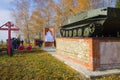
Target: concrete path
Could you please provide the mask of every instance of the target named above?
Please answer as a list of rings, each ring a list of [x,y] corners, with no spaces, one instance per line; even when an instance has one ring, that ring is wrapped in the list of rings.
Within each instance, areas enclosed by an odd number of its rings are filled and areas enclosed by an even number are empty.
[[[96,77],[103,76],[105,76],[113,74],[120,74],[120,69],[104,70],[105,71],[91,71],[83,67],[76,63],[69,61],[68,60],[64,58],[59,55],[56,54],[55,49],[56,48],[52,48],[48,47],[47,48],[43,48],[44,50],[48,52],[53,56],[64,62],[66,64],[70,66],[74,69],[83,74],[83,76],[84,74],[86,78],[90,80],[92,80]]]

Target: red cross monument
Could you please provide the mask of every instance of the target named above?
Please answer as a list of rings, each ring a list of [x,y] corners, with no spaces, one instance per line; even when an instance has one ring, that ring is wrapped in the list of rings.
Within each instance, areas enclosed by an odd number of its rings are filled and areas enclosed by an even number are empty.
[[[11,48],[11,31],[18,31],[20,29],[16,27],[15,28],[14,24],[12,24],[9,20],[8,22],[4,24],[1,26],[0,25],[0,30],[8,30],[8,41],[7,46],[8,54],[10,57],[12,53]],[[4,28],[4,26],[5,26],[5,27]]]

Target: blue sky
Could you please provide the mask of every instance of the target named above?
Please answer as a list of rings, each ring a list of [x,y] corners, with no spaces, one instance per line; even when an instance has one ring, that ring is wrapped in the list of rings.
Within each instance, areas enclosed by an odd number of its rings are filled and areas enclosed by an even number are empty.
[[[10,13],[12,13],[10,11],[10,7],[13,5],[9,3],[14,0],[0,0],[0,26],[9,21],[12,21],[12,17]],[[5,41],[6,40],[8,36],[8,32],[6,31],[4,31],[0,30],[0,41],[3,40]],[[15,33],[12,32],[12,37],[16,37]]]

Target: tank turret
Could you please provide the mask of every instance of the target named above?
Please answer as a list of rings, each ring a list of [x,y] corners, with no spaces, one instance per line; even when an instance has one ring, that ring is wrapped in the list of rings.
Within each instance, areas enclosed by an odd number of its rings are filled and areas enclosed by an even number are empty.
[[[68,24],[61,26],[60,32],[62,37],[96,37],[94,36],[103,37],[101,36],[110,37],[118,37],[118,36],[120,32],[120,9],[118,8],[111,8],[107,7],[109,8],[103,8],[87,11],[81,12],[77,14],[69,19],[68,20]]]

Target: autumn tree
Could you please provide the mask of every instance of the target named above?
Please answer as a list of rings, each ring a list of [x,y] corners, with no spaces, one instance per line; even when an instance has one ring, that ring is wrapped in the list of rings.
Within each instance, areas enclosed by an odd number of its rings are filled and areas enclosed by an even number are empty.
[[[73,13],[74,15],[73,7],[72,3],[73,4],[71,1],[73,0],[58,0],[58,4],[57,2],[54,8],[55,14],[54,21],[55,19],[55,25],[56,27],[55,28],[57,32],[56,35],[58,38],[60,34],[59,35],[60,31],[59,33],[61,25],[64,25],[68,19],[68,17],[72,15]]]
[[[89,6],[89,2],[88,4],[89,0],[58,0],[58,1],[55,6],[54,8],[55,12],[55,18],[56,28],[57,32],[59,32],[60,26],[68,23],[68,19],[73,16],[77,13],[84,10],[88,10]]]
[[[30,19],[33,32],[34,32],[34,36],[36,36],[33,38],[37,38],[41,39],[43,34],[43,28],[45,24],[45,22],[44,18],[40,12],[42,10],[38,9],[35,9],[35,11],[33,11]]]
[[[15,17],[17,23],[25,27],[21,27],[23,28],[21,29],[24,34],[25,37],[26,35],[26,39],[29,39],[30,37],[29,33],[30,34],[33,36],[37,34],[40,36],[42,33],[43,26],[44,27],[54,26],[57,33],[60,31],[60,27],[65,24],[67,24],[68,19],[73,16],[77,13],[81,11],[85,11],[90,9],[94,9],[99,7],[100,3],[105,3],[101,6],[105,6],[106,4],[105,0],[60,0],[54,1],[56,0],[21,0],[17,0],[16,10],[15,10],[14,14],[16,14]],[[30,3],[32,1],[32,5],[34,5],[32,10],[31,12],[30,8],[31,10]],[[32,34],[30,33],[33,32]],[[60,35],[59,33],[58,35]]]
[[[68,21],[68,17],[73,16],[77,13],[84,10],[88,10],[89,6],[89,0],[58,0],[59,2],[60,3],[56,4],[56,8],[55,9],[56,15],[60,17],[61,15],[61,19],[60,20],[62,21],[61,24],[64,24],[67,19]]]
[[[43,34],[43,28],[46,27],[51,27],[52,26],[53,28],[54,24],[54,9],[53,11],[54,5],[54,1],[52,0],[33,0],[35,4],[35,6],[34,4],[35,8],[33,12],[32,13],[31,19],[33,26],[34,30],[38,33],[35,33],[39,35],[39,38],[43,38],[42,37],[41,35]]]
[[[13,9],[12,14],[17,25],[19,26],[21,34],[22,34],[28,43],[30,43],[30,35],[31,31],[29,23],[30,17],[30,5],[31,7],[30,3],[31,5],[30,1],[32,0],[14,0],[14,1],[10,3],[14,4],[14,8]]]
[[[89,0],[74,0],[74,5],[75,7],[74,8],[76,13],[80,12],[82,10],[83,11],[84,10],[85,11],[89,9]]]
[[[38,4],[36,6],[38,7],[35,9],[41,10],[37,13],[41,14],[42,17],[44,17],[44,19],[46,22],[47,23],[43,26],[49,27],[47,26],[52,26],[53,25],[52,20],[53,22],[54,13],[53,9],[54,5],[54,1],[52,0],[34,0],[35,4]]]

